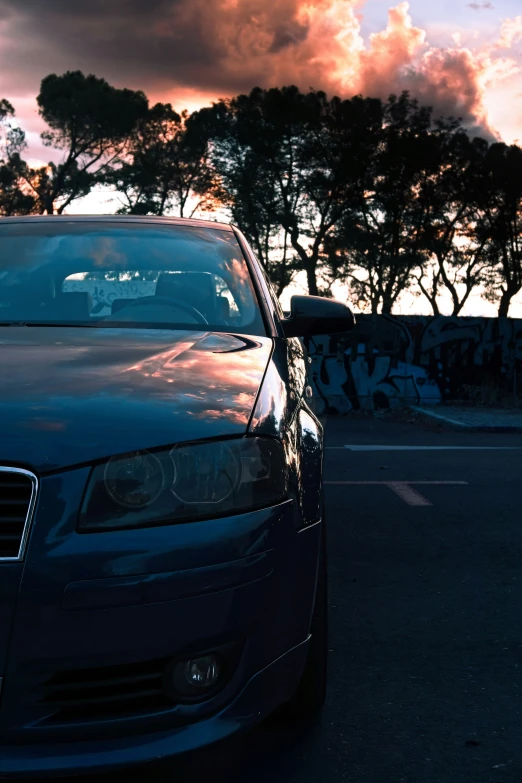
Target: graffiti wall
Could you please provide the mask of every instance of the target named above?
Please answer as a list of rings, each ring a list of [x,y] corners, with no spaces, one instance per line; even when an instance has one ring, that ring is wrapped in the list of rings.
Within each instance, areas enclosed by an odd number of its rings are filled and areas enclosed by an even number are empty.
[[[353,332],[341,337],[322,336],[308,339],[307,346],[312,362],[312,375],[318,412],[337,411],[341,413],[359,409],[389,409],[406,404],[435,405],[445,402],[462,402],[486,405],[511,403],[522,399],[522,319],[495,318],[359,315]]]

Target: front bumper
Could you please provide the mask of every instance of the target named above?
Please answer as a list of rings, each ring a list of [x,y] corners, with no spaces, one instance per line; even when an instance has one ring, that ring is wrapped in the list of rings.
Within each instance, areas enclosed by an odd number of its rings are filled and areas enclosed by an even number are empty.
[[[205,747],[255,726],[292,695],[296,688],[304,665],[308,644],[307,640],[276,660],[252,677],[233,702],[218,714],[192,725],[140,736],[67,744],[56,744],[30,747],[22,746],[0,747],[0,779],[12,779],[32,777],[53,777],[90,774],[104,772],[122,767],[158,761]]]
[[[321,523],[303,529],[296,503],[289,501],[270,509],[214,520],[141,530],[76,534],[76,514],[88,474],[82,469],[42,480],[37,513],[23,570],[3,671],[3,689],[0,702],[0,777],[67,774],[149,761],[199,748],[252,726],[290,696],[298,684],[304,663],[316,583]],[[130,702],[115,714],[110,687],[121,688],[121,672],[220,646],[232,642],[241,646],[241,653],[230,679],[218,694],[202,704],[178,705]],[[82,679],[81,697],[89,703],[88,712],[69,701],[66,683]],[[65,707],[56,701],[56,694],[66,702]],[[107,679],[100,684],[101,671]]]

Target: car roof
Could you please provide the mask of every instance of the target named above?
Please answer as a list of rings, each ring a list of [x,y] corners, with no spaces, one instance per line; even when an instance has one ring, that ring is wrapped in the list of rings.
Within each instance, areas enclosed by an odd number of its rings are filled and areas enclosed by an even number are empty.
[[[138,215],[113,215],[109,214],[97,215],[91,215],[63,214],[61,215],[33,215],[0,217],[0,223],[41,222],[45,221],[60,222],[110,222],[135,223],[149,224],[153,223],[157,224],[178,225],[197,227],[207,227],[219,230],[232,232],[234,227],[230,224],[214,221],[203,220],[199,219],[146,215],[142,216]]]

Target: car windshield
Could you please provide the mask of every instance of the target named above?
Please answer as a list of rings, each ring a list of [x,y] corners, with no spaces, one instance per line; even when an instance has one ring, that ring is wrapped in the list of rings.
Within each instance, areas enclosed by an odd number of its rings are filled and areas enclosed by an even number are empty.
[[[161,226],[137,222],[126,224],[111,222],[68,221],[64,218],[57,221],[14,222],[0,226],[0,325],[29,324],[141,328],[200,329],[254,335],[267,334],[248,268],[235,234],[228,230],[174,224]]]

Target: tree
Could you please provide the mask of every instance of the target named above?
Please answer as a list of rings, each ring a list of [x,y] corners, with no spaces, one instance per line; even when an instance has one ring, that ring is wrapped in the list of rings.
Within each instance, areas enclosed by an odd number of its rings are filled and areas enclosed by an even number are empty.
[[[373,143],[368,155],[365,175],[361,177],[355,200],[350,198],[351,208],[347,210],[328,243],[327,250],[332,277],[348,281],[354,300],[368,304],[372,313],[390,313],[400,295],[412,285],[414,268],[425,265],[426,253],[423,240],[430,217],[430,182],[439,164],[437,135],[434,131],[431,108],[421,106],[405,92],[398,97],[392,95],[385,104],[379,104],[379,125],[372,130]]]
[[[360,98],[353,101],[329,100],[323,92],[302,93],[294,86],[264,90],[256,87],[251,93],[218,103],[198,113],[198,120],[206,126],[210,143],[210,157],[222,187],[222,199],[253,244],[262,261],[279,291],[299,268],[306,273],[309,293],[316,296],[320,291],[319,275],[325,241],[347,207],[347,192],[350,181],[357,181],[357,173],[364,163],[361,153],[362,127],[368,130],[368,118],[377,102]],[[292,248],[293,258],[282,267],[270,260],[277,237]]]
[[[500,317],[508,316],[511,300],[522,290],[522,151],[518,146],[495,143],[486,152],[480,174],[477,178],[477,186],[475,194],[476,205],[481,215],[481,220],[477,228],[478,241],[487,245],[490,264],[487,277],[487,294],[489,299],[499,302],[498,313]]]
[[[189,131],[205,142],[211,166],[214,172],[213,193],[215,200],[228,211],[232,220],[247,236],[260,262],[266,270],[278,296],[292,280],[298,266],[288,253],[288,234],[281,227],[271,208],[277,196],[273,183],[264,176],[263,162],[259,155],[247,146],[243,149],[238,141],[233,138],[234,120],[227,104],[222,101],[211,108],[205,108],[192,114],[188,123]],[[229,155],[232,147],[236,156]]]
[[[161,215],[175,211],[182,217],[193,216],[198,209],[211,208],[213,180],[206,158],[207,142],[196,133],[187,131],[188,112],[179,114],[168,104],[156,103],[138,123],[127,148],[125,158],[117,161],[117,165],[103,179],[125,197],[119,214],[148,214]]]
[[[0,215],[6,216],[24,214],[29,214],[35,209],[35,199],[24,186],[27,167],[21,156],[27,146],[24,131],[13,123],[15,112],[13,106],[3,98],[0,102]]]
[[[459,315],[473,291],[485,283],[491,263],[489,238],[483,229],[483,212],[478,208],[477,197],[481,188],[482,172],[489,145],[487,141],[478,138],[471,140],[455,119],[440,122],[436,136],[438,144],[438,160],[437,169],[428,184],[426,197],[429,204],[429,218],[427,222],[423,240],[429,261],[417,270],[416,279],[421,292],[429,301],[435,314],[439,313],[439,296],[444,289],[449,293],[452,304],[452,315]]]
[[[47,167],[35,171],[26,179],[37,201],[39,212],[43,214],[61,213],[77,198],[87,195],[96,182],[117,158],[122,156],[138,123],[145,115],[148,109],[148,100],[142,92],[114,88],[104,80],[91,75],[85,76],[80,71],[68,72],[61,76],[51,74],[43,79],[37,100],[40,114],[50,128],[42,134],[44,145],[64,151],[63,160],[58,164],[51,162]]]

